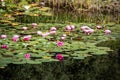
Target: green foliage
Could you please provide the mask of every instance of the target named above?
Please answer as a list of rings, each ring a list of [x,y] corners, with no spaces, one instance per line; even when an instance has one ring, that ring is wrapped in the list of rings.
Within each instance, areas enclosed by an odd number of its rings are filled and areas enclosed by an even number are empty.
[[[97,80],[119,80],[120,78],[119,74],[120,70],[120,65],[118,61],[119,61],[118,52],[114,51],[108,55],[94,56],[88,57],[85,59],[74,59],[65,60],[61,62],[47,62],[40,64],[33,65],[31,64],[24,64],[18,65],[14,64],[10,64],[4,69],[0,69],[0,80],[10,80],[8,79],[17,80],[22,80],[20,79],[27,80],[25,79],[34,80],[67,80],[90,80],[88,79]],[[116,46],[114,44],[109,44],[109,48],[111,45]],[[118,45],[120,46],[120,41]],[[102,44],[101,46],[103,46]],[[9,78],[10,77],[12,78]]]
[[[64,12],[55,12],[49,7],[40,7],[39,4],[40,3],[28,4],[32,2],[33,1],[28,1],[24,0],[18,1],[9,0],[5,3],[8,4],[0,9],[1,15],[0,13],[0,17],[3,17],[0,20],[0,35],[3,34],[7,34],[8,36],[8,38],[3,40],[4,39],[0,39],[0,45],[5,44],[9,46],[9,48],[7,49],[0,49],[0,62],[1,62],[0,66],[6,66],[6,65],[11,63],[16,64],[23,64],[27,63],[32,64],[39,64],[43,62],[46,62],[57,61],[55,58],[56,54],[60,53],[61,54],[66,58],[64,59],[73,59],[71,58],[78,59],[83,59],[89,56],[96,55],[100,55],[107,54],[107,51],[111,51],[109,48],[105,47],[100,47],[96,46],[98,43],[109,40],[114,40],[114,37],[110,36],[111,35],[108,36],[104,35],[104,30],[110,27],[110,28],[114,28],[111,26],[114,26],[114,23],[104,24],[103,23],[103,28],[100,30],[96,29],[95,28],[96,24],[94,23],[89,24],[81,23],[79,23],[75,24],[71,22],[82,22],[89,21],[89,19],[86,19],[86,15],[80,16],[76,16],[72,11],[69,15],[68,12],[62,13]],[[57,34],[48,36],[44,38],[36,34],[37,31],[49,32],[50,27],[51,27],[54,26],[59,30],[57,30]],[[95,33],[90,35],[83,34],[83,33],[80,29],[81,25],[82,27],[83,25],[87,25],[96,30],[95,31]],[[64,45],[62,47],[58,47],[57,45],[57,41],[59,41],[62,34],[67,34],[66,40],[62,41],[64,42]],[[75,31],[70,32],[66,32],[65,30],[65,26],[68,25],[72,25],[74,24],[76,26]],[[13,35],[19,35],[21,36],[18,42],[15,42],[11,41],[11,39]],[[32,35],[32,39],[30,41],[26,42],[23,41],[23,37],[26,35]],[[31,24],[27,24],[27,23],[31,23],[34,22],[38,23],[38,25],[37,29],[32,29]],[[31,54],[31,58],[29,59],[24,59],[26,53],[30,53]],[[27,26],[29,28],[27,31],[23,31],[22,28],[23,26]],[[25,9],[25,6],[30,6],[30,8],[29,9]],[[44,23],[46,22],[59,22],[57,23]],[[23,23],[18,23],[18,22],[22,22]],[[18,5],[15,4],[18,3]],[[116,26],[119,27],[119,25]],[[57,24],[60,23],[62,24]]]
[[[40,64],[44,62],[58,61],[59,60],[55,59],[56,54],[60,53],[61,54],[63,55],[65,59],[83,59],[89,56],[97,55],[101,55],[108,54],[107,51],[111,51],[111,49],[106,47],[99,47],[95,45],[106,40],[113,39],[114,41],[114,37],[110,36],[105,36],[103,32],[103,29],[99,30],[96,29],[94,34],[90,35],[86,35],[81,32],[79,27],[86,24],[76,24],[75,23],[76,27],[75,31],[69,33],[64,30],[65,29],[65,25],[68,25],[66,24],[47,24],[39,23],[37,29],[30,28],[31,26],[31,24],[22,24],[17,27],[11,28],[10,30],[5,27],[1,30],[5,31],[0,34],[4,34],[3,33],[7,34],[8,38],[4,39],[0,39],[0,44],[6,44],[10,47],[7,49],[0,49],[0,57],[1,66],[6,66],[6,65],[11,63],[16,64],[26,64],[24,63],[33,64]],[[48,36],[46,37],[39,36],[36,32],[39,30],[44,32],[48,31],[51,27],[52,26],[56,26],[57,30],[57,34]],[[58,47],[56,41],[60,40],[60,38],[62,34],[67,34],[66,40],[64,42],[63,40],[64,44],[62,47]],[[21,36],[18,42],[15,42],[11,41],[12,36],[14,35],[18,35],[19,33]],[[26,42],[25,42],[22,40],[24,35],[32,35],[32,39],[30,41]],[[27,53],[31,54],[31,58],[29,59],[25,59],[25,54]],[[26,25],[29,29],[27,31],[23,31],[22,28],[22,27]],[[88,25],[93,27],[94,29],[95,24],[88,24]],[[77,39],[77,37],[81,37],[81,40]]]

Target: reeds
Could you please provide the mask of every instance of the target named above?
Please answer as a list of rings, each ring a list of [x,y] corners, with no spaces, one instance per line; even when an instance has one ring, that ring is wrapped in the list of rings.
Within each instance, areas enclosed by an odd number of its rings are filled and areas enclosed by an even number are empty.
[[[119,23],[120,21],[120,2],[116,0],[104,0],[106,1],[100,0],[6,0],[10,3],[14,3],[18,2],[18,4],[22,2],[37,3],[44,2],[46,7],[50,7],[51,8],[54,15],[54,16],[50,17],[52,18],[43,17],[41,18],[46,18],[43,20],[47,21],[54,22],[67,22],[65,21],[70,22],[94,22],[98,23],[97,22],[101,23],[105,22],[103,23],[112,22],[110,21]],[[26,3],[22,3],[23,5]],[[39,20],[41,20],[40,18]]]

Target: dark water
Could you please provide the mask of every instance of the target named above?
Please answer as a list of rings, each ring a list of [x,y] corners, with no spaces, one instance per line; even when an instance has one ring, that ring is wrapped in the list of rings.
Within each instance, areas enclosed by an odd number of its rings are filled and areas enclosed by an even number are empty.
[[[97,45],[100,46],[107,46],[113,49],[115,51],[109,52],[109,55],[95,56],[85,58],[87,59],[81,60],[66,60],[62,62],[57,62],[45,63],[37,65],[23,64],[25,65],[15,65],[11,64],[4,69],[0,69],[0,80],[120,80],[120,41],[119,37],[116,41],[109,41],[103,42]]]

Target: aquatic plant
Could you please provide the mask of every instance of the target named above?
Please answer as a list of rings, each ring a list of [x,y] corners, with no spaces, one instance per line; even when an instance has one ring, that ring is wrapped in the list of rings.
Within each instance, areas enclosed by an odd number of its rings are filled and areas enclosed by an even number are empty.
[[[28,59],[30,58],[30,54],[28,52],[26,55],[25,53],[25,58]]]
[[[18,35],[14,35],[11,40],[15,42],[17,42],[18,41],[20,36]]]
[[[57,29],[55,27],[51,27],[50,31],[56,31]]]
[[[50,9],[51,5],[50,5],[46,2],[42,7],[37,3],[31,4],[27,4],[32,2],[24,0],[18,1],[18,5],[19,6],[15,5],[17,2],[13,0],[7,0],[5,4],[8,4],[0,9],[1,14],[0,15],[0,22],[1,26],[0,33],[1,34],[0,43],[1,48],[0,49],[0,66],[6,66],[11,63],[14,64],[26,64],[24,63],[33,64],[39,64],[45,62],[58,61],[70,59],[83,59],[89,56],[108,54],[107,51],[111,51],[110,48],[106,47],[99,47],[95,45],[100,42],[114,39],[115,38],[110,35],[111,31],[109,29],[108,25],[105,24],[106,21],[109,20],[109,17],[103,16],[100,10],[96,10],[90,7],[92,2],[88,0],[86,0],[84,4],[82,2],[78,3],[76,3],[80,0],[72,0],[72,3],[69,2],[69,0],[66,0],[66,3],[60,0],[59,0],[60,2],[58,7],[65,5],[66,7],[64,7],[63,11],[54,9],[57,3],[58,5],[58,2],[52,3],[55,5],[51,8]],[[74,22],[95,22],[96,24],[90,23],[92,24],[78,23],[71,23]],[[95,14],[94,10],[95,11],[99,11],[102,15],[97,16],[98,13]],[[49,0],[50,3],[55,0]],[[72,10],[74,10],[69,12],[68,12],[68,10]],[[96,18],[93,17],[93,13],[94,14]],[[51,24],[45,22],[52,22]],[[66,6],[70,6],[69,9]],[[119,20],[119,17],[117,17],[117,20]],[[80,4],[82,6],[77,6]],[[53,22],[58,22],[57,24]],[[99,23],[103,22],[103,24]],[[113,22],[112,27],[114,24]],[[44,23],[39,23],[42,22]]]
[[[35,28],[37,27],[37,23],[32,23],[32,27]]]
[[[106,35],[108,35],[112,32],[110,30],[106,30],[104,31]]]
[[[0,39],[1,38],[3,39],[7,38],[7,35],[3,35],[5,34],[1,35]]]
[[[60,41],[58,41],[57,44],[58,47],[60,47],[64,45],[64,43]]]
[[[98,25],[96,27],[97,29],[101,29],[103,27]]]
[[[56,57],[59,61],[62,61],[64,57],[63,56],[62,54],[57,54]]]
[[[30,35],[26,35],[28,36],[24,36],[23,39],[25,41],[29,41],[30,40],[32,36]]]
[[[27,30],[29,28],[26,27],[22,27],[23,30]]]
[[[8,47],[8,45],[1,45],[2,50],[3,49],[7,49]]]
[[[42,35],[42,32],[41,31],[37,31],[38,36],[39,35]]]
[[[44,62],[59,61],[70,59],[83,59],[89,56],[98,55],[108,54],[107,51],[112,51],[107,47],[97,47],[96,44],[100,42],[105,41],[110,39],[114,39],[114,37],[110,36],[111,35],[107,36],[104,33],[104,28],[97,30],[99,29],[96,29],[95,25],[86,25],[91,27],[88,28],[90,29],[94,29],[94,33],[90,35],[85,35],[81,29],[86,24],[76,24],[74,30],[69,32],[65,30],[66,25],[69,25],[67,24],[44,24],[42,23],[38,24],[36,29],[35,29],[30,25],[33,23],[25,25],[30,29],[24,30],[22,29],[25,24],[21,25],[20,25],[17,27],[12,28],[10,32],[9,30],[9,29],[4,29],[7,27],[5,27],[1,30],[5,32],[1,32],[4,33],[6,32],[7,38],[5,39],[0,39],[0,47],[1,45],[0,52],[0,66],[8,66],[6,65],[11,63],[16,64],[26,64],[24,63],[33,64],[39,64]],[[51,33],[51,31],[55,31],[55,34]],[[58,55],[57,57],[57,54],[61,54],[60,56]],[[50,27],[52,26],[57,26],[55,27]],[[17,34],[17,35],[14,34],[18,33]],[[29,55],[26,54],[29,53]],[[69,24],[72,25],[74,24]]]

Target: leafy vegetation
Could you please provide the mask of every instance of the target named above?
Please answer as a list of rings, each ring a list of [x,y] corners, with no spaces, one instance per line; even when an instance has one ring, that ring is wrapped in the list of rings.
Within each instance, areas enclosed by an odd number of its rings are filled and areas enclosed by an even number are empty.
[[[9,27],[1,27],[2,34],[5,34],[9,37],[5,39],[0,39],[0,43],[1,45],[5,44],[9,46],[9,48],[7,49],[2,49],[1,47],[0,53],[1,59],[0,57],[1,65],[2,66],[8,66],[6,65],[11,63],[16,64],[26,64],[24,63],[33,64],[39,64],[43,62],[45,62],[58,61],[55,56],[59,53],[63,55],[65,59],[83,59],[89,56],[95,55],[99,55],[108,54],[107,51],[111,51],[111,49],[106,47],[100,47],[96,46],[97,43],[108,40],[114,40],[114,37],[113,37],[109,35],[105,35],[103,31],[104,31],[104,28],[100,30],[96,29],[96,30],[93,34],[89,35],[83,34],[83,33],[80,29],[81,26],[83,26],[83,24],[79,24],[75,25],[75,30],[71,32],[67,32],[65,29],[65,25],[67,24],[52,24],[48,23],[48,24],[41,23],[36,27],[38,28],[32,28],[31,24],[25,24],[10,28],[11,29],[5,29]],[[56,34],[52,34],[48,36],[44,37],[37,34],[37,31],[43,31],[44,34],[47,30],[47,32],[50,30],[51,26],[56,26],[57,30],[57,32]],[[13,35],[20,35],[19,41],[15,42],[11,40]],[[24,41],[23,39],[25,35],[32,35],[32,38],[28,41]],[[60,41],[64,42],[63,46],[60,47],[56,45],[58,41]],[[65,40],[61,40],[60,38],[62,35],[63,34],[67,34],[67,36]],[[26,59],[25,56],[26,53],[28,53],[31,55],[30,59]],[[28,28],[28,30],[23,30],[22,27],[26,25]],[[86,25],[90,25],[94,28],[95,25],[90,24],[86,24]]]
[[[117,26],[119,29],[119,24],[114,24],[119,22],[119,17],[118,15],[117,20],[118,21],[105,24],[107,18],[103,16],[101,20],[101,16],[98,24],[98,16],[95,22],[93,18],[85,15],[80,16],[76,16],[80,14],[74,14],[72,11],[71,13],[69,12],[58,10],[58,12],[55,11],[57,11],[54,7],[54,5],[52,9],[51,6],[54,4],[50,5],[49,5],[53,1],[51,0],[50,0],[49,4],[47,2],[41,4],[37,1],[36,3],[30,3],[33,1],[21,0],[10,0],[5,2],[4,6],[2,0],[0,3],[2,4],[0,7],[1,7],[0,12],[1,12],[0,17],[0,36],[1,34],[0,44],[1,48],[0,49],[0,66],[2,67],[6,66],[11,63],[16,64],[26,64],[24,63],[33,64],[39,64],[44,62],[48,62],[59,61],[63,59],[59,59],[64,57],[63,61],[64,60],[71,59],[83,59],[89,56],[97,55],[101,55],[108,54],[107,52],[112,50],[110,48],[106,47],[101,47],[95,46],[99,43],[103,41],[111,40],[115,40],[114,36],[109,35],[105,35],[104,31],[108,29],[114,29],[113,26]],[[80,29],[83,26],[88,26],[94,31],[92,32],[86,32]],[[73,30],[66,29],[67,24],[68,25],[72,26]],[[52,26],[58,30],[52,31],[51,30]],[[100,29],[96,29],[98,25],[102,26],[102,28]],[[81,22],[87,22],[93,22],[95,23],[78,23]],[[57,54],[62,54],[62,56],[56,57]],[[73,7],[73,12],[75,9],[79,9],[74,6]],[[61,6],[65,3],[61,2],[60,5]],[[67,37],[62,36],[64,33]],[[6,38],[3,36],[7,35],[7,37]],[[65,5],[69,5],[67,0],[67,4]],[[87,6],[88,4],[90,2],[87,2]],[[72,3],[76,3],[78,2],[74,2]],[[15,35],[17,35],[17,39],[16,37]],[[107,30],[110,32],[112,31]],[[18,3],[17,5],[15,4]],[[79,4],[74,4],[77,5]],[[100,22],[102,21],[103,23]],[[72,22],[77,22],[75,23]]]

